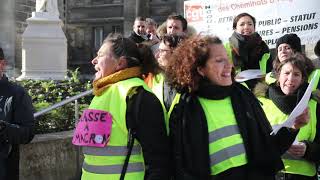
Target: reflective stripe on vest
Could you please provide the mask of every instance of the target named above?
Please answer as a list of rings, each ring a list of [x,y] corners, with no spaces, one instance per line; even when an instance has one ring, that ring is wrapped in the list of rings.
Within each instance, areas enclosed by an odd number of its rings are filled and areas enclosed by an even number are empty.
[[[237,125],[229,125],[231,126],[226,126],[216,130],[209,133],[209,143],[219,140],[223,138],[231,136],[238,133],[239,132],[238,127]]]
[[[169,134],[169,121],[171,113],[176,103],[177,104],[179,102],[181,94],[177,93],[176,94],[172,102],[168,111],[167,111],[165,106],[164,103],[164,75],[161,73],[160,73],[153,77],[151,90],[156,96],[159,100],[162,106],[164,112],[165,122],[166,126],[167,134]]]
[[[283,172],[287,173],[303,175],[308,176],[314,176],[316,172],[316,168],[315,164],[302,158],[296,158],[288,154],[283,154],[282,158],[285,168]],[[289,116],[280,111],[275,104],[269,99],[262,97],[257,98],[262,102],[262,106],[269,121],[272,126],[273,127],[278,126],[278,125],[283,123],[288,117]],[[306,140],[311,142],[314,140],[316,131],[316,103],[314,100],[310,100],[308,106],[309,106],[310,114],[310,121],[308,124],[301,128],[297,136],[299,142],[300,141]]]
[[[109,112],[112,116],[112,121],[113,121],[110,138],[108,144],[105,148],[85,147],[84,150],[84,160],[82,176],[81,180],[88,180],[95,179],[93,180],[112,179],[119,179],[121,172],[127,153],[128,132],[126,124],[126,113],[127,105],[126,98],[135,92],[136,87],[142,86],[147,91],[151,91],[141,79],[137,78],[131,78],[113,84],[106,89],[101,96],[95,96],[90,104],[89,109],[97,109]],[[139,142],[135,138],[133,153],[130,157],[129,162],[129,166],[125,178],[127,180],[143,179],[144,175],[144,161]],[[131,166],[137,163],[138,166]]]
[[[235,167],[241,166],[247,163],[245,148],[243,142],[243,140],[239,132],[238,126],[235,118],[231,103],[231,99],[229,97],[225,99],[221,100],[210,100],[203,98],[199,97],[200,103],[205,113],[207,121],[209,134],[209,146],[211,173],[212,175],[216,175],[229,169]]]
[[[128,151],[128,150],[127,146],[108,146],[104,148],[94,147],[84,147],[82,148],[82,152],[87,155],[104,156],[126,156]],[[131,155],[134,155],[141,154],[141,146],[139,145],[135,145],[132,150]]]
[[[243,144],[237,144],[235,145],[234,145],[219,151],[210,155],[210,165],[213,166],[224,161],[240,155],[245,154],[245,149]]]
[[[120,165],[105,165],[101,166],[95,165],[89,165],[85,162],[84,162],[82,167],[85,171],[96,174],[121,174],[122,168],[124,166]],[[126,173],[139,172],[144,171],[144,164],[142,163],[129,163],[127,169]]]

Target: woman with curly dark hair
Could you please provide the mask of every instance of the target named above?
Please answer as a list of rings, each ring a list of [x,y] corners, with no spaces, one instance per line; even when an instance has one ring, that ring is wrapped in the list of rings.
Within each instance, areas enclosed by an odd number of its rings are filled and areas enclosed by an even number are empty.
[[[281,155],[288,149],[295,138],[298,129],[308,122],[308,118],[305,113],[297,118],[293,127],[289,128],[281,128],[279,132],[275,135],[270,135],[271,127],[258,101],[252,93],[245,87],[233,81],[232,64],[228,58],[227,53],[220,39],[216,37],[207,36],[203,37],[199,36],[188,39],[183,42],[176,48],[168,62],[167,69],[167,76],[169,83],[181,93],[181,97],[179,103],[175,107],[170,118],[170,136],[173,150],[175,171],[175,178],[181,180],[235,180],[269,180],[274,179],[274,175],[283,168],[283,164],[281,160]]]

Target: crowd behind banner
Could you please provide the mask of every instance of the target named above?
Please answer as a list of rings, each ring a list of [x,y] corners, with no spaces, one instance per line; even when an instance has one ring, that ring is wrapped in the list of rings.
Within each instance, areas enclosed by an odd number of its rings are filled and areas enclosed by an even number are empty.
[[[233,18],[232,31],[227,42],[223,42],[218,36],[197,34],[194,28],[188,24],[187,20],[181,15],[170,15],[160,27],[152,18],[136,17],[129,37],[114,33],[107,35],[95,57],[91,62],[96,72],[93,82],[93,98],[88,109],[84,110],[75,128],[72,143],[81,147],[84,157],[81,180],[115,179],[128,180],[166,180],[257,180],[318,180],[317,170],[320,158],[320,99],[319,40],[314,49],[317,59],[311,60],[302,51],[301,39],[297,34],[289,33],[277,39],[275,56],[271,54],[268,46],[256,30],[257,20],[250,13],[241,13]],[[19,162],[14,146],[30,142],[33,136],[34,119],[31,115],[33,110],[30,98],[22,88],[8,81],[4,73],[6,64],[5,57],[1,49],[0,56],[0,179],[18,179],[19,168],[11,165]],[[296,111],[295,106],[305,103],[290,125],[283,125]],[[258,76],[241,77],[239,73],[247,72],[258,71]],[[275,128],[280,129],[275,134],[271,133]]]

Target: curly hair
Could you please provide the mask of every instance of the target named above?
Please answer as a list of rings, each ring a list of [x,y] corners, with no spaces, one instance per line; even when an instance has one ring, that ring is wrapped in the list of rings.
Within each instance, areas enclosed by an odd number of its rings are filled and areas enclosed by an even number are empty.
[[[214,36],[195,36],[190,38],[183,41],[175,50],[172,55],[169,59],[168,63],[168,67],[166,70],[166,77],[170,85],[175,88],[180,92],[185,91],[191,92],[195,92],[198,88],[199,82],[203,77],[198,73],[197,68],[200,67],[204,67],[210,55],[210,45],[217,44],[222,44],[222,41],[218,37]]]

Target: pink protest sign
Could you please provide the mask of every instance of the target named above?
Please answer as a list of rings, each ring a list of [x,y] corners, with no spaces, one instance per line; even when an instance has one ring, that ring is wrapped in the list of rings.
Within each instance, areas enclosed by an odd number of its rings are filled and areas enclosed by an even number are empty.
[[[108,112],[100,110],[90,109],[86,109],[83,113],[77,124],[73,137],[72,143],[75,145],[82,146],[86,146],[103,147],[107,145],[111,133],[112,123],[112,115]]]

